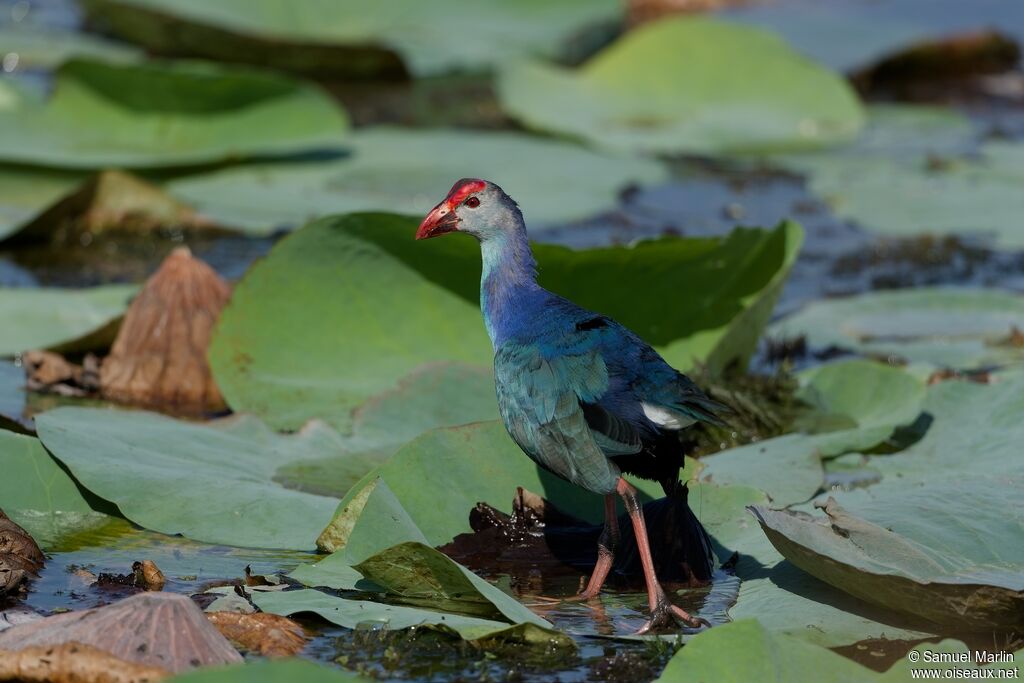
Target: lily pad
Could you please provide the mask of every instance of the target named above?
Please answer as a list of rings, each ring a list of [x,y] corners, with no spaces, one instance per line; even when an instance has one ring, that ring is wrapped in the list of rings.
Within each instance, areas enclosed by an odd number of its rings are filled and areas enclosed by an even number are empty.
[[[897,505],[889,504],[886,515],[876,509],[874,517],[885,519],[885,528],[851,514],[830,498],[823,508],[827,519],[810,519],[797,513],[754,507],[752,512],[775,547],[792,563],[811,574],[866,601],[913,614],[948,627],[976,630],[1015,630],[1024,626],[1024,553],[1010,549],[996,552],[977,564],[960,555],[940,551],[897,533],[899,518],[892,515],[932,517],[941,507],[942,517],[948,519],[951,505],[972,518],[951,528],[944,527],[945,550],[952,545],[979,545],[974,533],[981,528],[989,538],[1015,539],[1024,534],[1024,524],[1007,513],[1024,492],[1022,482],[991,486],[992,482],[972,478],[953,491],[931,487],[916,495],[912,492]],[[972,534],[958,544],[949,539],[961,529]],[[971,483],[984,481],[984,487],[970,488]],[[965,497],[973,503],[967,507],[961,503]]]
[[[268,661],[260,661],[234,666],[206,668],[169,678],[167,683],[279,683],[284,680],[293,683],[365,683],[369,680],[356,674],[336,668],[326,667],[298,657]]]
[[[346,432],[352,428],[351,410],[373,395],[394,388],[399,379],[432,362],[451,361],[489,368],[493,355],[478,310],[480,251],[474,240],[459,236],[426,242],[412,240],[417,220],[388,214],[353,214],[319,220],[288,236],[246,274],[223,313],[211,345],[210,362],[218,384],[232,409],[256,414],[276,428],[296,428],[312,417],[322,417]],[[801,242],[802,231],[788,222],[771,231],[739,229],[726,238],[698,239],[666,238],[630,246],[575,251],[551,245],[536,245],[542,284],[586,306],[612,316],[660,348],[667,361],[684,370],[703,359],[713,369],[747,362]],[[664,291],[692,291],[692,282],[704,282],[699,293],[664,304]]]
[[[832,651],[791,636],[770,631],[752,618],[719,626],[694,636],[669,662],[657,682],[662,683],[679,683],[705,681],[737,682],[754,681],[783,681],[804,680],[809,672],[815,672],[815,679],[824,683],[836,682],[861,683],[876,675],[868,669]]]
[[[212,543],[254,548],[311,549],[317,533],[330,518],[337,499],[285,489],[271,480],[277,468],[290,460],[313,457],[343,449],[341,438],[324,424],[312,424],[298,434],[287,436],[276,434],[252,417],[233,418],[211,425],[194,424],[147,412],[80,408],[59,408],[36,417],[36,425],[44,444],[89,491],[115,504],[128,519],[148,529]]]
[[[284,8],[273,0],[222,0],[215,5],[199,0],[89,0],[84,3],[91,16],[119,35],[162,53],[191,55],[223,61],[246,62],[329,76],[364,77],[406,71],[420,76],[458,70],[482,71],[524,55],[556,55],[563,41],[591,23],[618,20],[622,8],[613,0],[566,0],[556,3],[522,0],[479,5],[469,12],[460,0],[440,0],[426,4],[384,0],[368,4],[353,0],[336,0],[325,3],[314,0],[301,0]]]
[[[328,214],[384,209],[425,215],[449,189],[451,179],[462,177],[498,178],[503,188],[519,201],[532,225],[556,224],[588,217],[614,207],[616,195],[627,186],[665,181],[668,172],[659,162],[591,151],[569,143],[538,139],[519,133],[440,130],[418,131],[393,128],[375,128],[354,133],[351,140],[352,157],[340,160],[263,164],[225,169],[179,179],[167,185],[170,192],[218,223],[268,231],[283,226],[293,227]]]
[[[712,154],[810,148],[851,140],[863,125],[864,113],[855,93],[843,79],[797,54],[776,35],[755,28],[703,18],[677,18],[654,22],[634,30],[574,71],[535,62],[512,65],[500,73],[499,95],[503,108],[514,118],[533,128],[584,139],[597,146],[643,152]]]
[[[6,56],[13,53],[18,57],[11,71],[39,70],[56,68],[65,61],[74,57],[85,57],[111,62],[132,62],[141,60],[145,55],[142,51],[132,46],[115,42],[81,32],[35,28],[19,25],[16,29],[0,27],[0,43]]]
[[[732,542],[741,555],[735,571],[741,581],[739,595],[728,613],[733,620],[756,619],[769,631],[793,636],[826,647],[839,647],[870,639],[917,640],[932,637],[939,631],[934,624],[867,603],[807,574],[789,562],[775,549],[749,516],[750,524],[744,534]]]
[[[912,679],[911,669],[920,669],[921,665],[914,662],[928,662],[928,667],[940,675],[936,678],[985,678],[964,674],[980,667],[964,643],[951,640],[923,644],[912,649],[918,656],[903,657],[884,673],[876,672],[827,649],[788,635],[773,632],[754,619],[745,619],[708,630],[693,637],[669,662],[657,683],[684,683],[710,681],[732,682],[805,680],[810,672],[814,672],[814,680],[824,683],[895,683]],[[1013,668],[1012,662],[992,664],[991,669]],[[922,659],[926,653],[937,655],[935,660]],[[962,675],[944,675],[947,670],[956,670]]]
[[[131,174],[119,171],[107,170],[96,174],[44,205],[34,207],[34,212],[25,212],[21,220],[12,221],[0,226],[0,237],[19,244],[51,242],[55,234],[60,234],[63,242],[72,242],[85,233],[95,236],[107,231],[143,233],[160,228],[173,229],[212,229],[212,224],[198,217],[194,210],[169,196],[158,186]],[[37,175],[33,171],[28,171],[29,180]]]
[[[522,453],[498,420],[430,431],[407,444],[350,490],[338,507],[335,517],[321,535],[317,543],[322,550],[333,551],[345,547],[358,524],[366,499],[359,496],[366,484],[378,478],[385,483],[399,505],[430,546],[444,545],[458,534],[470,532],[469,513],[481,500],[508,513],[517,488],[522,487],[557,503],[559,508],[572,515],[596,521],[603,517],[600,497],[585,491],[539,468]],[[637,482],[642,493],[648,496],[660,496],[661,487],[651,482]],[[375,540],[387,531],[379,528],[372,532],[363,532],[364,536]],[[363,522],[384,523],[373,520],[387,515],[367,516]]]
[[[923,379],[901,369],[873,361],[856,359],[829,364],[807,371],[801,377],[802,385],[796,396],[814,409],[796,422],[804,431],[829,433],[816,441],[820,454],[826,457],[851,451],[871,449],[889,438],[897,427],[911,424],[919,417],[926,392]]]
[[[74,481],[51,457],[36,438],[0,430],[0,469],[5,474],[0,479],[0,508],[14,521],[28,531],[40,546],[46,549],[53,548],[69,535],[104,525],[111,519],[108,515],[93,509]]]
[[[53,93],[47,101],[8,81],[0,83],[0,158],[4,161],[64,168],[94,169],[109,166],[148,168],[201,164],[264,155],[288,155],[325,151],[340,151],[348,125],[344,112],[326,94],[315,87],[272,74],[193,63],[114,64],[78,59],[64,63],[56,74]]]
[[[704,466],[697,476],[700,481],[711,482],[720,485],[743,485],[761,489],[769,495],[774,505],[785,506],[810,500],[822,487],[824,478],[819,451],[815,440],[801,434],[792,434],[723,451],[699,460]]]
[[[1024,228],[1019,220],[1024,210],[1024,194],[1019,191],[1024,182],[1024,144],[1013,142],[992,142],[983,145],[977,155],[969,157],[945,157],[923,154],[894,156],[890,153],[821,155],[800,160],[795,167],[808,175],[809,190],[826,201],[838,216],[851,219],[863,227],[888,236],[903,237],[924,234],[953,234],[985,236],[1002,248],[1024,248]]]
[[[384,628],[395,630],[421,626],[428,626],[452,633],[469,641],[496,638],[507,638],[546,643],[551,641],[552,635],[533,624],[512,624],[491,620],[412,607],[359,600],[345,599],[311,589],[297,591],[253,593],[253,602],[263,611],[287,616],[300,613],[313,613],[333,623],[346,628]]]
[[[876,292],[852,297],[814,302],[770,327],[769,335],[785,337],[806,335],[809,345],[820,350],[836,347],[876,357],[922,361],[958,369],[970,369],[1018,363],[1024,359],[1024,351],[1008,342],[1013,328],[1024,328],[1024,296],[999,290],[946,288],[916,288],[907,290]]]
[[[0,166],[0,239],[4,239],[76,188],[86,178],[86,174],[80,172]]]
[[[0,333],[0,356],[13,356],[28,350],[46,348],[63,351],[75,350],[80,351],[107,348],[113,340],[121,317],[137,287],[125,285],[110,285],[85,289],[35,288],[0,288],[0,318],[18,323],[5,325]]]

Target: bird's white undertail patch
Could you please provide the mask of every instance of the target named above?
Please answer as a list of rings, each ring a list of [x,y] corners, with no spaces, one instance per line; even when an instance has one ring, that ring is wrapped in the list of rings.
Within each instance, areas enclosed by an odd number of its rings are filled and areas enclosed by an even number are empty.
[[[695,423],[696,419],[690,417],[683,414],[660,405],[643,402],[642,407],[643,412],[646,417],[657,425],[666,429],[675,430],[680,430],[689,426]]]

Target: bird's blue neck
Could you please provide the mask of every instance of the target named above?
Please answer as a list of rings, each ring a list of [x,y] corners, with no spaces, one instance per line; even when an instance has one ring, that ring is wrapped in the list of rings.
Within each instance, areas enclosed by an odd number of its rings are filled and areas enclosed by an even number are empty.
[[[496,349],[528,317],[534,301],[543,291],[536,282],[536,264],[525,232],[522,228],[515,231],[499,232],[481,239],[482,267],[480,302],[485,324],[493,345]]]

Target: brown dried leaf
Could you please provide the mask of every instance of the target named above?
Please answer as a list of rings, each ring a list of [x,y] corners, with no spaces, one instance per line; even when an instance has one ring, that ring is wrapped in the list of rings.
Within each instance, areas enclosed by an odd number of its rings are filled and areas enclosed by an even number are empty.
[[[0,595],[14,591],[30,576],[35,575],[44,565],[45,557],[33,538],[21,527],[9,518],[0,509]]]
[[[123,660],[163,668],[176,673],[195,667],[241,662],[242,658],[226,639],[208,622],[200,609],[187,597],[179,594],[144,592],[103,607],[61,614],[11,628],[0,633],[0,650],[16,651],[35,646],[49,647],[74,642],[95,647]]]
[[[306,639],[302,626],[288,617],[267,613],[212,612],[207,614],[209,621],[229,640],[243,649],[269,657],[285,657],[297,655],[304,649]]]
[[[1008,36],[993,30],[982,30],[960,33],[921,41],[887,56],[851,77],[862,91],[880,87],[890,87],[920,82],[962,80],[989,74],[996,74],[1012,70],[1020,60],[1021,50],[1015,41]]]
[[[29,683],[144,683],[162,680],[170,676],[170,672],[162,668],[124,661],[94,647],[75,642],[54,646],[35,646],[16,651],[0,650],[0,681],[14,680]]]
[[[133,563],[132,569],[138,578],[138,585],[143,586],[146,590],[161,591],[165,584],[165,577],[155,563],[150,560],[144,560],[142,561]]]
[[[210,371],[206,354],[211,332],[223,307],[230,297],[230,286],[207,265],[193,257],[187,248],[181,247],[173,251],[149,280],[128,309],[110,354],[103,362],[100,373],[101,391],[106,398],[122,402],[170,408],[178,412],[199,414],[224,410],[225,404]]]

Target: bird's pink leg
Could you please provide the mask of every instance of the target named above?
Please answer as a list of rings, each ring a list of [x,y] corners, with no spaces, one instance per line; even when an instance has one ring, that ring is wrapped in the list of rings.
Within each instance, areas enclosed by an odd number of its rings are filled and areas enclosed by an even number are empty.
[[[620,477],[615,488],[623,498],[627,512],[631,518],[640,555],[648,592],[651,618],[639,631],[640,635],[652,629],[669,623],[674,620],[691,627],[711,626],[706,620],[692,616],[684,610],[670,603],[657,578],[654,568],[642,509],[637,498],[635,488]]]
[[[614,553],[619,541],[619,535],[618,522],[616,514],[616,499],[615,494],[607,494],[604,499],[605,507],[605,525],[598,542],[598,559],[587,586],[581,593],[575,597],[579,600],[590,600],[598,597],[612,567],[614,558]]]

